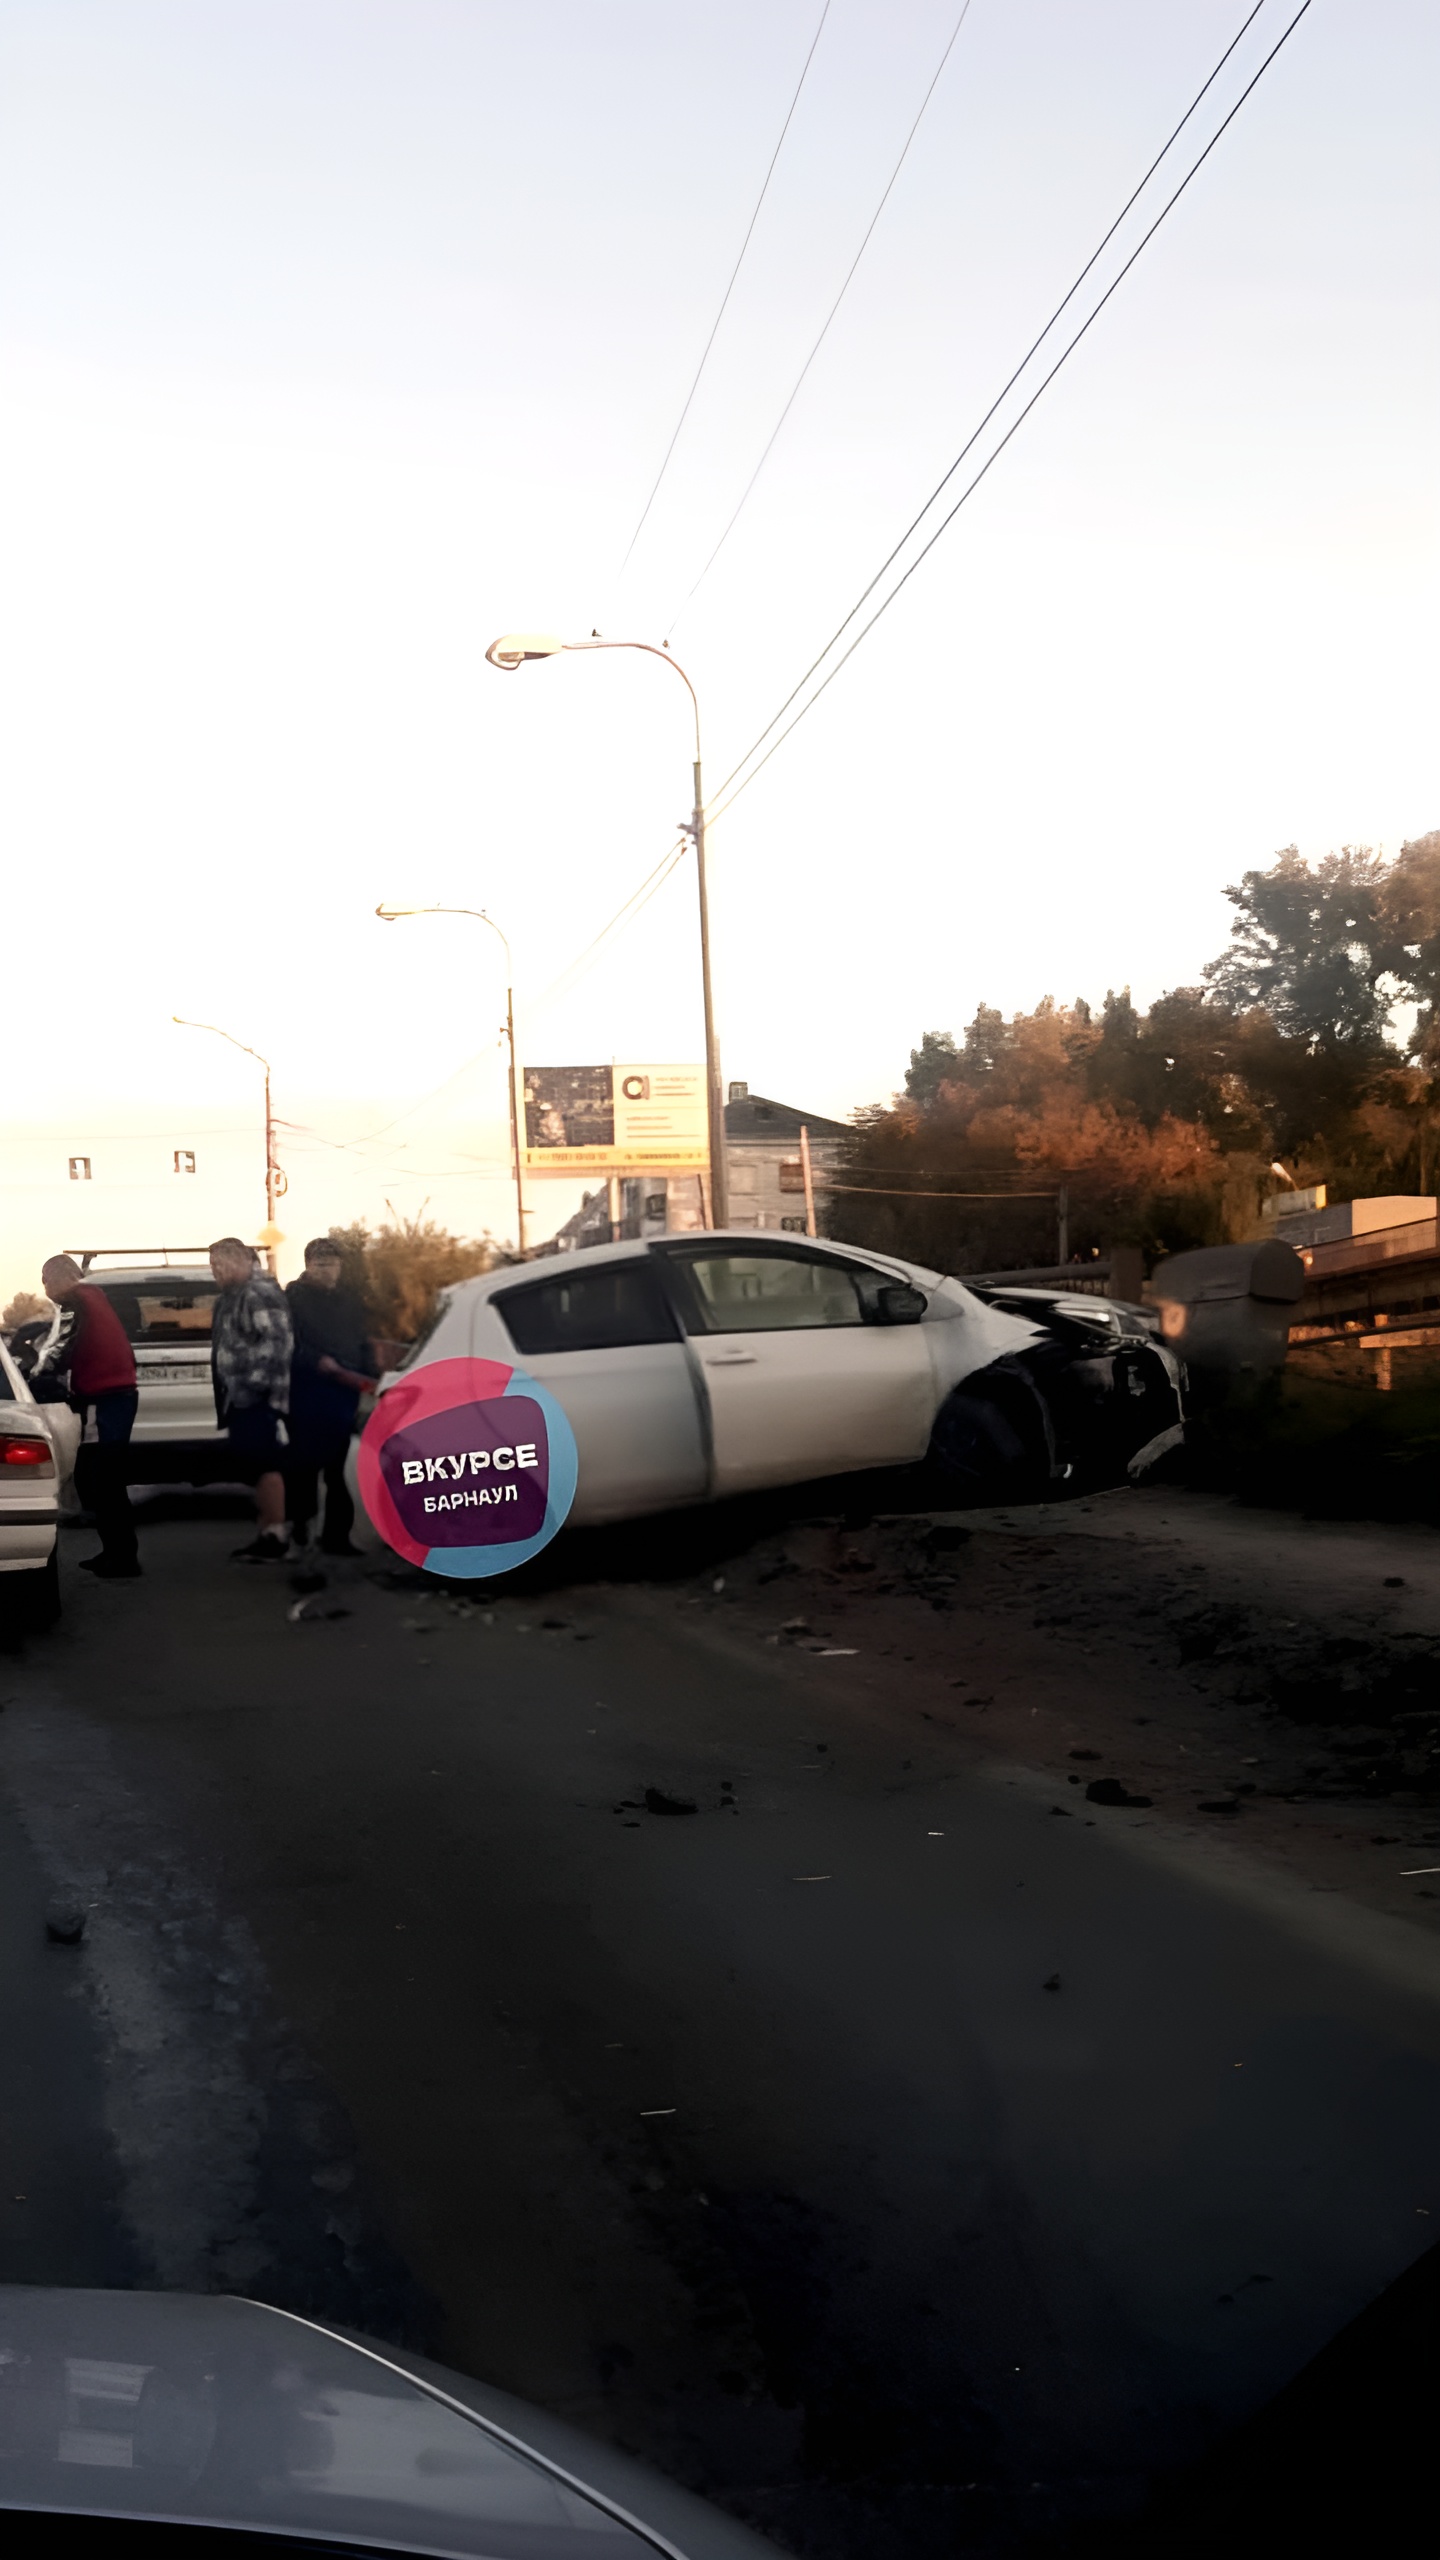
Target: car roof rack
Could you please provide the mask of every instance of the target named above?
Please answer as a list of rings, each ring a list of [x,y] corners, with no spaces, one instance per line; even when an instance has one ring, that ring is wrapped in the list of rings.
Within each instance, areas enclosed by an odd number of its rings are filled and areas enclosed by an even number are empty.
[[[195,1247],[113,1248],[66,1249],[68,1256],[79,1263],[82,1271],[88,1271],[96,1261],[119,1261],[123,1263],[157,1264],[168,1268],[174,1260],[208,1260],[209,1245],[200,1245]]]

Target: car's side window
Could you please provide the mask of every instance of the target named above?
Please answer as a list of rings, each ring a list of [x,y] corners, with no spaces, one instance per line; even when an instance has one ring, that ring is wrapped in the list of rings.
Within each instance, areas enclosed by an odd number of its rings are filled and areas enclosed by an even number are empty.
[[[677,1340],[679,1329],[656,1272],[648,1262],[638,1260],[498,1291],[492,1300],[518,1351],[524,1356],[658,1344]]]
[[[864,1318],[857,1281],[846,1266],[815,1255],[795,1255],[717,1248],[676,1257],[689,1283],[700,1328],[711,1333],[833,1328],[862,1325]]]

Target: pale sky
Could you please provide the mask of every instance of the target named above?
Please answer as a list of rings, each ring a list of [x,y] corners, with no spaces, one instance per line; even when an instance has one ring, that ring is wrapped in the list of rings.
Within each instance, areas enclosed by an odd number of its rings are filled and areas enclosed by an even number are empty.
[[[666,850],[690,798],[688,704],[662,666],[617,652],[495,674],[483,647],[508,627],[660,639],[724,524],[851,259],[959,12],[957,0],[834,0],[745,264],[663,489],[624,577],[618,568],[697,363],[820,14],[820,0],[385,0],[0,0],[0,653],[5,708],[6,1294],[53,1244],[190,1242],[261,1217],[257,1070],[170,1016],[215,1021],[271,1057],[285,1133],[287,1257],[330,1220],[421,1203],[462,1231],[514,1232],[505,1168],[502,952],[481,924],[374,921],[377,900],[489,905],[511,938],[523,1045],[531,1063],[700,1055],[690,861],[589,969],[545,995]],[[1130,981],[1140,999],[1193,977],[1226,937],[1225,884],[1284,845],[1398,844],[1440,821],[1434,754],[1438,14],[1423,0],[1318,0],[1066,370],[880,627],[711,839],[724,1072],[837,1117],[893,1091],[923,1030]],[[947,466],[1245,15],[1244,0],[975,0],[857,277],[734,536],[673,636],[700,692],[712,788],[769,718]],[[1268,0],[1196,129],[1203,140],[1293,11]],[[177,1144],[201,1162],[188,1186],[168,1171]]]

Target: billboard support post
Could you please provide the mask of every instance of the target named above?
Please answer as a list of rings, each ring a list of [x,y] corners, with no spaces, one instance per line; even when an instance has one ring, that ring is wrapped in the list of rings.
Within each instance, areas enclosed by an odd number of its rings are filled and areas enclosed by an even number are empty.
[[[694,804],[691,831],[695,849],[702,979],[707,1092],[707,1120],[710,1160],[710,1224],[714,1229],[728,1226],[728,1172],[725,1149],[724,1108],[712,991],[706,860],[706,832],[701,763],[698,752],[698,708],[697,704],[697,754],[694,765]]]

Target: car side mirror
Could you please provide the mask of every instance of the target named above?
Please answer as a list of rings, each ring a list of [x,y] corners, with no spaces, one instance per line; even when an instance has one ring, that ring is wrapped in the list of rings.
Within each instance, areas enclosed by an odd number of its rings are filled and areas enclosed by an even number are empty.
[[[919,1322],[924,1315],[928,1303],[924,1292],[908,1284],[892,1283],[882,1286],[878,1293],[877,1308],[881,1321],[894,1324]]]

